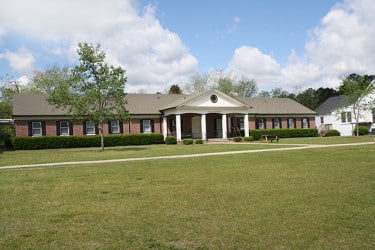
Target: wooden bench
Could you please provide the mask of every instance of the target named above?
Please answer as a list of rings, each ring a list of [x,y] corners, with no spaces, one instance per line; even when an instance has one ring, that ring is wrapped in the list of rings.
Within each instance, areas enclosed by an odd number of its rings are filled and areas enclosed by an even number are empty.
[[[271,143],[275,140],[277,143],[279,139],[277,135],[262,135],[262,140],[265,140],[268,144],[269,140]]]

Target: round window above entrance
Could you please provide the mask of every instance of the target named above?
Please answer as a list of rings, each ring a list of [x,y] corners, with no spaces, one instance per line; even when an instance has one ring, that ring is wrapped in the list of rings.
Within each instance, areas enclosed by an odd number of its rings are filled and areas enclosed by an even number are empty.
[[[212,103],[216,103],[218,100],[218,99],[217,95],[214,95],[214,94],[210,96],[210,99]]]

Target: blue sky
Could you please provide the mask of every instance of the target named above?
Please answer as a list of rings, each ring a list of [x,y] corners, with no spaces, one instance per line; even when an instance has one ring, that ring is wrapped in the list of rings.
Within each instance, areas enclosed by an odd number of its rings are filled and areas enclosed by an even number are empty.
[[[191,53],[198,57],[203,70],[213,67],[224,68],[229,61],[235,49],[244,45],[249,45],[259,48],[264,52],[272,54],[280,63],[286,63],[291,50],[293,49],[298,53],[303,53],[303,49],[309,30],[320,24],[320,20],[333,7],[337,0],[299,1],[300,0],[282,1],[269,0],[259,1],[250,0],[246,1],[192,1],[184,0],[180,1],[166,0],[153,2],[157,8],[157,17],[163,26],[178,34],[190,49]]]
[[[278,86],[291,92],[311,87],[338,87],[339,77],[350,73],[375,74],[375,5],[373,0],[266,0],[260,1],[250,0],[222,1],[204,0],[109,0],[105,1],[93,0],[48,0],[14,0],[2,1],[0,11],[0,77],[8,74],[14,79],[24,82],[37,70],[43,70],[52,65],[73,65],[77,63],[76,51],[78,42],[86,42],[99,43],[106,52],[108,62],[126,68],[128,78],[126,92],[142,92],[153,93],[166,90],[173,84],[184,86],[195,73],[213,75],[218,69],[234,78],[245,76],[256,81],[260,90],[270,90]]]

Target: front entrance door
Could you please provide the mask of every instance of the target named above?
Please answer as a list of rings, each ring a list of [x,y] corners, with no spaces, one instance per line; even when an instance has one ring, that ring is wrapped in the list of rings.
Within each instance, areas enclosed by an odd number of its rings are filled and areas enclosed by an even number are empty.
[[[215,127],[214,136],[217,138],[221,138],[222,136],[222,120],[221,118],[217,118],[216,120],[215,118],[215,125],[214,129]]]
[[[199,116],[196,116],[192,117],[192,137],[195,138],[202,138],[201,123],[201,117]]]

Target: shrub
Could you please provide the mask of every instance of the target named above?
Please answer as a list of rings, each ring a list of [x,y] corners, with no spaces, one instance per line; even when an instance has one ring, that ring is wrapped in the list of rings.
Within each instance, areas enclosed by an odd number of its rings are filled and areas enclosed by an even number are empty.
[[[177,144],[177,140],[175,136],[170,136],[166,137],[166,142],[165,140],[166,144],[170,145],[173,144]]]
[[[304,137],[317,137],[318,135],[318,130],[316,129],[256,129],[250,131],[250,135],[255,139],[253,140],[260,140],[262,135],[275,135],[279,137],[277,138],[283,138]]]
[[[193,143],[193,139],[187,138],[188,139],[183,139],[183,144],[186,145],[192,145]]]
[[[195,144],[203,144],[203,140],[201,139],[196,139],[195,142]]]
[[[335,136],[340,136],[341,135],[339,131],[337,130],[328,130],[325,134],[324,136],[326,137]]]
[[[358,135],[367,135],[368,133],[368,128],[365,126],[358,126]],[[357,127],[355,127],[353,131],[353,134],[356,135],[357,135]]]
[[[251,141],[255,141],[254,140],[253,136],[248,136],[250,137],[244,137],[244,141],[249,141],[247,142]]]
[[[41,149],[64,148],[92,147],[100,147],[100,136],[44,136],[42,137],[14,137],[12,140],[12,144],[15,149]],[[130,135],[129,134],[125,135],[106,135],[104,139],[104,143],[106,147],[115,146],[141,145],[156,144],[160,144],[164,143],[164,139],[162,134],[134,134]]]
[[[241,142],[242,141],[242,137],[236,136],[238,137],[233,137],[233,141],[236,142]]]

